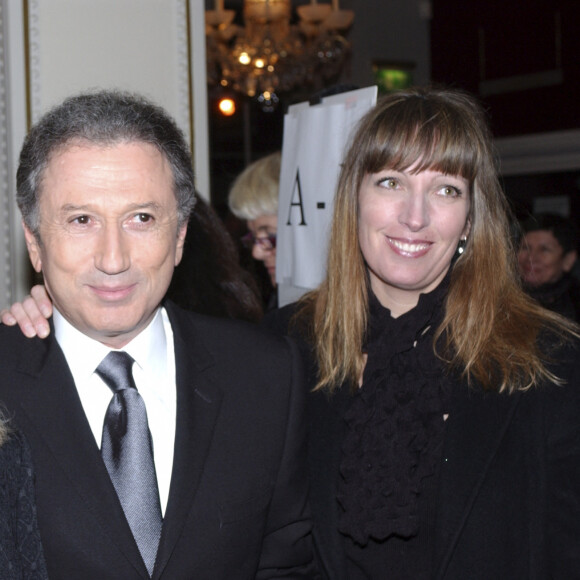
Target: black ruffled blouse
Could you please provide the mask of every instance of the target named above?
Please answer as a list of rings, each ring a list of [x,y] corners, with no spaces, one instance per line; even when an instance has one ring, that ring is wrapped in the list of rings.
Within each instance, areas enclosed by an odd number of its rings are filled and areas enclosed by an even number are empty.
[[[452,383],[445,365],[435,354],[433,348],[434,333],[442,319],[448,281],[446,278],[436,290],[420,296],[417,307],[395,319],[372,295],[370,305],[370,322],[366,348],[368,359],[363,378],[363,385],[354,397],[345,417],[348,426],[343,446],[337,497],[339,505],[339,529],[361,547],[372,541],[382,542],[393,536],[406,539],[420,535],[424,511],[419,509],[423,480],[436,472],[441,457],[445,421]]]

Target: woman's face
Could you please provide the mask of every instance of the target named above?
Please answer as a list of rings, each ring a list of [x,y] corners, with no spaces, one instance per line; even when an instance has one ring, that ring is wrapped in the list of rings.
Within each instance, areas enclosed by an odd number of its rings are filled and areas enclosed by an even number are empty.
[[[253,246],[252,251],[253,258],[263,262],[268,272],[272,286],[276,287],[276,246],[272,247],[268,240],[268,236],[275,236],[277,232],[277,215],[262,215],[254,219],[247,221],[247,227],[253,235],[256,241]]]
[[[539,286],[544,284],[557,282],[565,272],[570,272],[576,258],[576,252],[572,251],[565,254],[562,247],[551,231],[547,230],[537,230],[526,233],[521,243],[518,253],[518,261],[520,274],[524,282],[532,286]]]
[[[446,175],[437,171],[426,170],[414,175],[412,167],[405,171],[385,170],[365,176],[359,194],[359,243],[370,274],[371,287],[380,302],[396,317],[411,309],[417,304],[420,294],[433,290],[441,282],[448,270],[461,238],[468,235],[470,227],[468,218],[470,206],[468,181],[460,176]]]

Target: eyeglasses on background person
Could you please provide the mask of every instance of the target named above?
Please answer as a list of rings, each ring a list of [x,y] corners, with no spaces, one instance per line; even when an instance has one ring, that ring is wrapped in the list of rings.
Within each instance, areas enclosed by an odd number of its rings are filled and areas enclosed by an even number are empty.
[[[276,234],[268,234],[265,236],[254,236],[253,232],[249,232],[240,238],[243,246],[250,250],[257,244],[264,250],[272,250],[276,248]]]

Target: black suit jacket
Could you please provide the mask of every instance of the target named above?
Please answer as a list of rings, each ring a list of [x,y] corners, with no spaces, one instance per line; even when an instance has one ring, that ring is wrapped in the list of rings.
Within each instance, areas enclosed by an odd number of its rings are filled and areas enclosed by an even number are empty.
[[[305,469],[305,426],[302,415],[304,396],[299,359],[287,342],[274,340],[248,324],[213,319],[189,313],[167,304],[175,341],[177,385],[177,414],[174,461],[169,498],[153,577],[170,579],[293,578],[311,577],[310,526]],[[39,523],[50,579],[134,579],[149,578],[87,421],[63,353],[53,335],[46,340],[25,339],[16,328],[0,327],[0,399],[30,442],[35,469]]]
[[[580,348],[572,346],[559,352],[552,371],[567,382],[562,386],[550,384],[512,395],[482,392],[479,388],[457,385],[447,421],[436,509],[436,533],[431,577],[438,580],[580,579]],[[342,445],[346,425],[343,418],[351,397],[346,387],[331,397],[318,391],[309,395],[308,411],[310,416],[309,463],[315,551],[323,577],[329,580],[347,580],[343,541],[338,531],[338,508],[336,496]],[[293,306],[267,316],[265,324],[276,333],[287,332]],[[290,331],[300,346],[312,377],[316,377],[316,368],[309,348],[299,333]],[[389,569],[385,561],[385,579]]]

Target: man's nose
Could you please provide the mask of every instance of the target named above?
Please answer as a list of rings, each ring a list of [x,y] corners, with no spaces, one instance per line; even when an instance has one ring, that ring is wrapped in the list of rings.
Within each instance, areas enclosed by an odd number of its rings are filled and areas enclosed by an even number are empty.
[[[110,275],[115,275],[127,270],[130,265],[130,250],[129,243],[121,227],[111,224],[107,224],[102,229],[99,235],[99,239],[95,257],[95,264],[98,270]]]

